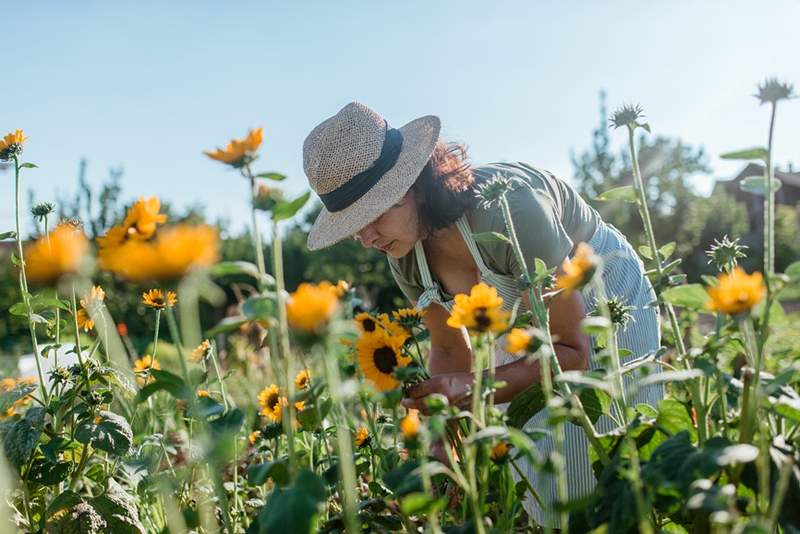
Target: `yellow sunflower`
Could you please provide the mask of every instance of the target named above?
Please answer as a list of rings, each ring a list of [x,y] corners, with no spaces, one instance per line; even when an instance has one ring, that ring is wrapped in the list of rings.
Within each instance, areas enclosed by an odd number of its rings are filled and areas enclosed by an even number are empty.
[[[354,443],[357,448],[362,448],[368,445],[370,440],[370,436],[368,431],[366,427],[360,426],[357,431],[354,439]]]
[[[263,140],[263,128],[250,129],[245,139],[234,139],[230,141],[224,149],[218,148],[213,151],[205,151],[204,153],[210,158],[235,167],[240,167],[254,160],[255,155]]]
[[[344,280],[339,280],[335,286],[335,290],[337,294],[337,296],[342,297],[350,288],[350,286],[348,282]]]
[[[142,240],[149,239],[155,232],[158,224],[164,224],[167,220],[167,214],[160,214],[160,200],[156,197],[152,197],[146,198],[142,197],[136,201],[128,211],[122,225],[127,229],[128,237]]]
[[[405,417],[400,421],[400,428],[404,437],[406,440],[415,438],[419,431],[420,422],[418,409],[411,409]]]
[[[17,156],[21,154],[23,145],[26,139],[23,130],[18,129],[13,132],[6,134],[0,141],[0,159],[5,160],[10,160],[13,156]]]
[[[507,458],[510,450],[510,446],[505,442],[500,441],[491,450],[490,457],[493,462],[498,463],[503,463]]]
[[[198,363],[204,359],[211,349],[210,343],[208,339],[205,339],[190,353],[189,360],[194,363]]]
[[[556,283],[556,287],[564,290],[564,294],[568,295],[574,290],[580,289],[590,281],[597,267],[598,259],[590,245],[580,242],[577,247],[575,256],[571,259],[566,259],[561,266],[564,271],[562,275],[557,277]]]
[[[393,375],[394,370],[400,367],[406,367],[413,359],[403,354],[402,350],[406,337],[392,336],[385,329],[379,328],[375,331],[364,333],[356,343],[359,365],[366,378],[371,381],[378,390],[385,391],[398,387],[399,382]]]
[[[210,397],[210,394],[208,390],[203,389],[199,389],[196,393],[198,398]]]
[[[146,384],[149,379],[151,369],[161,370],[160,364],[157,359],[152,358],[150,355],[146,355],[141,358],[136,360],[133,366],[133,370],[136,376],[137,382],[141,385]]]
[[[354,318],[359,328],[363,332],[371,332],[375,331],[378,326],[378,319],[374,317],[370,314],[366,312],[359,312]]]
[[[425,310],[414,308],[401,308],[403,309],[395,310],[392,312],[394,320],[406,328],[410,329],[420,325],[425,315]]]
[[[177,301],[177,297],[175,292],[170,290],[165,293],[160,289],[151,289],[143,293],[142,298],[142,303],[147,306],[154,309],[163,309],[167,307],[173,307]]]
[[[193,268],[212,265],[219,259],[219,243],[217,231],[212,226],[180,224],[159,231],[155,238],[149,241],[129,240],[118,246],[101,246],[98,254],[100,265],[103,269],[114,273],[130,281],[139,282],[150,280],[170,280],[180,278]]]
[[[261,431],[257,430],[250,432],[248,436],[248,441],[250,445],[254,445],[258,441],[261,436]]]
[[[52,283],[64,274],[78,272],[89,250],[89,244],[82,230],[70,224],[60,223],[49,233],[49,237],[43,236],[27,246],[24,253],[25,261],[25,269],[28,279],[33,282]]]
[[[496,289],[482,282],[472,287],[470,295],[460,294],[455,296],[455,303],[447,324],[454,328],[464,327],[473,332],[499,332],[505,330],[510,313],[502,310],[503,299],[497,293]]]
[[[313,332],[323,328],[338,309],[339,303],[335,287],[330,282],[324,281],[317,284],[303,283],[299,285],[296,291],[290,294],[290,298],[286,304],[287,320],[293,328],[307,332]]]
[[[309,388],[311,378],[310,373],[308,369],[303,369],[298,372],[294,380],[295,386],[297,389],[302,390]]]
[[[717,287],[710,287],[706,288],[709,298],[705,306],[710,310],[734,315],[748,311],[763,299],[766,291],[761,272],[756,272],[749,274],[737,266],[732,272],[720,274],[718,278],[719,283]]]
[[[95,324],[93,320],[89,316],[85,309],[81,308],[82,309],[78,309],[77,314],[76,321],[77,319],[78,328],[84,330],[84,332],[88,332],[93,329]]]
[[[281,420],[281,398],[279,389],[276,384],[271,384],[260,392],[257,398],[258,399],[258,403],[261,408],[260,414],[267,417],[273,422],[277,422]]]
[[[90,310],[94,306],[98,305],[104,301],[106,295],[104,291],[101,286],[93,286],[90,290],[80,301],[81,306],[86,310]]]

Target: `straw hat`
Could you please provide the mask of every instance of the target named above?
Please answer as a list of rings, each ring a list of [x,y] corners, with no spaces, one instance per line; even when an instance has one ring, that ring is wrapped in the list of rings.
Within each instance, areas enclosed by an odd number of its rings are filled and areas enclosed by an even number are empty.
[[[312,227],[308,239],[308,249],[315,250],[325,248],[357,232],[379,217],[402,198],[413,184],[428,161],[437,142],[440,130],[440,121],[438,117],[430,115],[416,119],[398,129],[391,128],[385,119],[368,107],[358,102],[352,102],[314,128],[305,140],[303,148],[303,166],[311,187],[319,196],[324,206]]]

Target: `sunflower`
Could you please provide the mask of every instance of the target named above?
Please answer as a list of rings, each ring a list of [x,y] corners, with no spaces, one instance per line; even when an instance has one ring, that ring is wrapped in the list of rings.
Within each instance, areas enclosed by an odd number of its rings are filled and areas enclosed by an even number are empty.
[[[490,457],[492,461],[499,464],[505,462],[508,456],[510,450],[510,446],[505,442],[501,441],[496,444],[491,450]]]
[[[400,421],[400,428],[406,440],[412,439],[416,437],[419,431],[420,422],[418,410],[411,409],[405,417]]]
[[[47,236],[43,236],[27,246],[24,254],[25,258],[25,271],[29,280],[35,282],[49,283],[53,282],[65,274],[77,272],[89,250],[89,244],[82,230],[70,224],[60,223]]]
[[[469,295],[459,294],[455,296],[455,303],[447,324],[454,328],[464,327],[473,332],[500,332],[506,328],[509,313],[501,309],[503,302],[502,297],[498,296],[496,288],[491,287],[482,282],[473,286]]]
[[[101,304],[104,300],[106,295],[104,291],[101,286],[93,286],[90,290],[80,301],[81,306],[88,311],[92,308]]]
[[[378,318],[379,325],[384,329],[392,336],[401,337],[404,342],[410,337],[410,331],[398,322],[392,321],[386,313],[381,313]]]
[[[588,244],[581,242],[577,247],[575,256],[571,259],[565,260],[561,266],[564,272],[562,275],[557,277],[556,287],[563,290],[566,296],[574,290],[579,289],[586,285],[591,279],[597,267],[598,259],[593,250]]]
[[[198,389],[200,390],[197,390],[196,394],[198,398],[210,397],[210,394],[208,390],[202,389]]]
[[[241,167],[251,162],[255,159],[255,155],[263,140],[263,128],[250,129],[245,139],[234,139],[229,142],[225,149],[218,148],[213,151],[205,151],[204,153],[212,159],[219,161],[237,168]]]
[[[308,369],[303,369],[298,372],[294,380],[295,385],[297,389],[302,390],[309,388],[311,378],[310,373]]]
[[[93,320],[89,316],[85,309],[81,308],[82,309],[78,309],[76,319],[78,326],[78,328],[84,330],[84,332],[88,332],[94,328],[95,324]]]
[[[204,359],[211,349],[210,343],[208,339],[204,339],[191,353],[189,358],[192,363],[198,363]]]
[[[339,280],[335,286],[335,290],[337,294],[337,296],[342,297],[350,288],[350,286],[348,282],[344,280]]]
[[[392,312],[394,320],[409,330],[420,325],[425,314],[425,310],[414,308],[401,308],[403,309],[396,310]]]
[[[267,417],[273,422],[277,422],[281,420],[281,402],[282,400],[278,386],[275,384],[271,384],[260,392],[257,398],[258,399],[258,403],[261,408],[260,414]]]
[[[301,283],[296,291],[290,294],[290,298],[286,304],[287,320],[292,327],[305,332],[314,332],[324,327],[337,310],[339,305],[336,289],[330,282],[324,281],[317,284]]]
[[[180,224],[172,227],[160,230],[155,239],[147,241],[135,240],[128,240],[118,246],[101,246],[98,255],[101,267],[105,270],[115,273],[129,281],[138,282],[149,280],[170,280],[180,278],[193,268],[212,265],[219,257],[219,245],[217,231],[210,226]]]
[[[167,215],[160,213],[160,200],[156,197],[141,197],[128,210],[122,224],[114,226],[108,230],[105,236],[101,236],[97,240],[100,248],[118,247],[130,239],[137,240],[146,240],[151,238],[155,233],[158,224],[164,224],[167,220]]]
[[[542,346],[542,339],[536,335],[536,331],[532,329],[526,329],[514,328],[506,335],[506,351],[513,354],[528,353],[535,353]]]
[[[705,306],[710,310],[735,315],[748,311],[764,298],[765,290],[762,273],[758,272],[747,274],[741,267],[736,267],[732,272],[721,274],[718,278],[718,287],[709,287],[706,291],[710,297]]]
[[[251,445],[255,445],[261,436],[261,431],[257,430],[250,432],[248,436],[248,441]]]
[[[406,337],[392,336],[385,329],[379,328],[375,331],[364,333],[356,343],[359,365],[365,377],[371,381],[378,390],[385,391],[396,388],[400,383],[393,375],[394,370],[399,367],[406,367],[413,359],[403,354],[402,350]]]
[[[163,309],[167,307],[173,307],[177,301],[176,293],[170,290],[165,293],[160,289],[151,289],[148,291],[143,293],[142,298],[142,303],[147,306],[154,309]]]
[[[144,385],[149,379],[151,369],[160,370],[161,368],[160,363],[150,355],[146,355],[141,358],[136,360],[133,366],[133,370],[136,375],[137,382],[141,385]]]
[[[0,160],[6,161],[11,159],[12,157],[21,155],[24,143],[27,138],[25,136],[23,130],[18,129],[13,132],[8,134],[1,139],[0,140]]]
[[[378,320],[370,314],[366,312],[359,312],[354,318],[358,326],[361,331],[366,333],[375,331],[378,326]]]
[[[369,445],[370,440],[370,436],[368,431],[366,427],[360,426],[357,431],[354,439],[354,443],[357,448],[362,448]]]

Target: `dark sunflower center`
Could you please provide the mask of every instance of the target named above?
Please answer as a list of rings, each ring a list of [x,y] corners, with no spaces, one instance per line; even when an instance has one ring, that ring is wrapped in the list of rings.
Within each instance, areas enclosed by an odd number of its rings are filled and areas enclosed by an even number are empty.
[[[374,320],[370,318],[367,318],[363,320],[363,327],[365,331],[370,332],[374,331],[376,327],[376,324]]]
[[[275,407],[278,403],[279,397],[277,394],[273,393],[268,396],[266,402],[267,407],[274,410]]]
[[[373,358],[375,365],[379,371],[385,374],[390,374],[398,364],[395,351],[391,347],[384,346],[374,351]]]
[[[477,324],[477,330],[484,331],[488,329],[492,322],[490,317],[488,317],[486,308],[481,307],[475,310],[475,320]]]

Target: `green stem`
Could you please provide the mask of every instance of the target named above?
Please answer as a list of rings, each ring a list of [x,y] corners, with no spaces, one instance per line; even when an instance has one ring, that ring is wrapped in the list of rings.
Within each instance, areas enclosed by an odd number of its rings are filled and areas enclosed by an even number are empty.
[[[152,360],[155,360],[156,356],[159,337],[160,321],[162,309],[156,307],[155,312],[155,325],[154,334],[152,355],[151,356]]]
[[[172,307],[168,306],[165,308],[168,327],[177,350],[182,373],[184,379],[188,388],[194,388],[189,376],[189,372],[179,330],[174,315]]]
[[[256,260],[257,265],[261,278],[257,284],[260,290],[266,276],[266,271],[263,250],[263,244],[261,240],[257,217],[257,211],[255,207],[255,200],[257,193],[256,181],[248,163],[242,170],[245,177],[249,179],[250,183],[251,222],[253,229],[253,242],[255,250]]]

